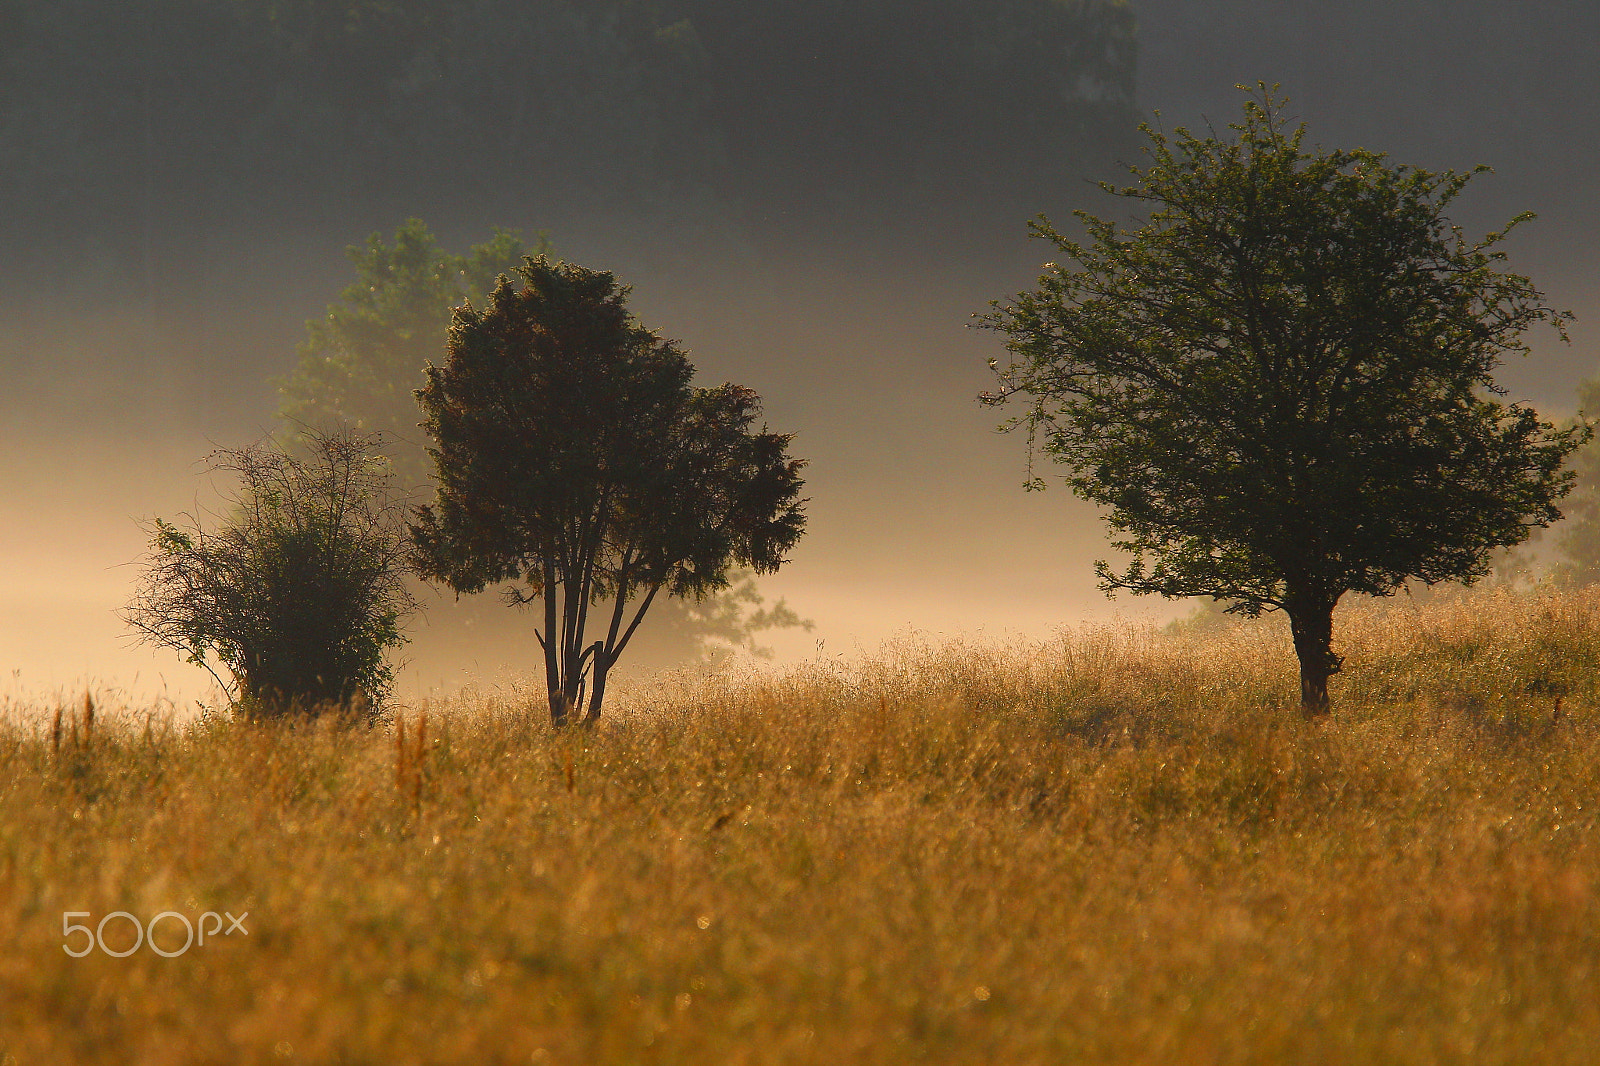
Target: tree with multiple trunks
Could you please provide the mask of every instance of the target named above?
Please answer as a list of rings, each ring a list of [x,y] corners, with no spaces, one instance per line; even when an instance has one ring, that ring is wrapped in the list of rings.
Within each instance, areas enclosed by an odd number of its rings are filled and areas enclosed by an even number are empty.
[[[466,305],[454,317],[445,365],[427,367],[427,384],[418,392],[436,470],[436,501],[420,509],[411,528],[420,570],[462,594],[506,581],[512,604],[541,604],[544,620],[536,635],[544,654],[551,721],[560,728],[577,712],[590,724],[601,714],[608,675],[658,595],[700,598],[727,587],[731,567],[774,572],[804,531],[801,462],[786,455],[791,437],[755,428],[762,407],[753,391],[735,385],[695,388],[691,363],[677,347],[641,326],[626,310],[627,290],[612,275],[538,257],[525,260],[519,289],[503,276],[482,310]],[[599,639],[589,640],[590,608],[609,600]]]
[[[470,300],[481,304],[502,274],[514,274],[526,254],[551,255],[550,239],[541,232],[530,249],[516,232],[496,228],[491,238],[459,255],[443,249],[423,221],[414,217],[398,227],[390,244],[379,233],[345,252],[355,269],[353,280],[321,318],[310,320],[294,371],[278,382],[285,432],[305,440],[309,427],[340,423],[363,433],[381,435],[397,481],[406,492],[422,491],[431,479],[432,464],[417,428],[421,414],[414,394],[426,381],[424,367],[444,350],[455,308]],[[731,576],[729,586],[698,600],[673,600],[657,605],[657,619],[635,650],[657,662],[672,663],[710,657],[736,647],[761,655],[758,635],[766,630],[811,626],[781,601],[768,609],[747,570]]]
[[[1262,85],[1228,138],[1142,128],[1151,141],[1130,185],[1101,187],[1141,208],[1148,219],[1131,230],[1079,211],[1086,238],[1073,241],[1041,218],[1031,229],[1057,246],[1070,265],[1047,264],[1037,288],[993,307],[983,324],[1007,334],[1010,355],[985,403],[1026,402],[1026,412],[1007,423],[1061,466],[1074,493],[1105,508],[1116,546],[1132,555],[1124,571],[1097,564],[1103,589],[1175,597],[1210,596],[1241,615],[1286,612],[1300,666],[1302,707],[1309,716],[1329,710],[1328,680],[1342,665],[1332,646],[1333,608],[1346,593],[1387,596],[1413,578],[1427,584],[1481,577],[1495,552],[1556,521],[1571,478],[1562,463],[1589,433],[1582,425],[1558,429],[1524,405],[1504,402],[1492,375],[1506,354],[1528,351],[1522,333],[1535,323],[1551,322],[1564,338],[1565,315],[1548,307],[1530,279],[1504,269],[1505,230],[1471,242],[1443,214],[1476,173],[1435,173],[1390,163],[1384,155],[1363,150],[1308,150],[1303,126],[1289,128],[1272,93]]]

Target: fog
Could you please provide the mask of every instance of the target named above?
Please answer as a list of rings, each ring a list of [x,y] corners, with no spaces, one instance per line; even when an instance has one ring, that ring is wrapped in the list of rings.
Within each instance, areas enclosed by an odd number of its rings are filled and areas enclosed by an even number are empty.
[[[358,64],[331,73],[263,63],[276,87],[213,102],[201,94],[230,62],[223,53],[163,81],[137,65],[47,72],[8,51],[7,98],[45,101],[5,112],[0,138],[7,160],[0,362],[10,383],[0,396],[0,695],[48,699],[89,685],[188,704],[210,680],[169,653],[134,646],[121,618],[145,546],[141,521],[216,508],[218,490],[199,462],[212,447],[244,445],[277,428],[274,377],[290,373],[306,328],[352,279],[343,248],[421,216],[451,252],[486,239],[494,225],[548,233],[560,256],[623,277],[640,320],[688,349],[703,385],[733,379],[761,393],[770,427],[795,434],[793,453],[807,459],[808,532],[786,567],[759,587],[816,623],[814,630],[763,636],[782,661],[855,653],[908,628],[937,635],[1038,635],[1087,622],[1174,618],[1189,606],[1102,596],[1091,566],[1109,553],[1098,515],[1060,488],[1024,493],[1024,441],[994,432],[999,414],[975,403],[1002,344],[969,316],[1030,284],[1051,250],[1025,237],[1030,214],[1120,211],[1090,184],[1138,155],[1137,121],[1223,128],[1239,111],[1238,82],[1278,82],[1319,145],[1371,147],[1430,169],[1490,164],[1451,214],[1473,236],[1529,209],[1541,215],[1510,241],[1511,264],[1578,316],[1570,347],[1536,334],[1534,356],[1504,369],[1511,396],[1569,415],[1576,383],[1600,370],[1600,213],[1591,196],[1600,183],[1600,10],[1585,2],[1287,5],[1260,0],[1135,2],[1137,53],[1117,51],[1123,7],[1107,3],[1091,60],[1074,58],[1075,103],[1042,131],[995,119],[983,140],[984,111],[941,123],[908,107],[892,77],[938,43],[850,23],[857,47],[828,51],[827,36],[795,36],[795,69],[807,48],[830,63],[827,83],[772,65],[771,108],[729,102],[715,77],[682,108],[637,109],[635,97],[558,95],[551,81],[511,80],[523,125],[439,140],[460,121],[393,120],[397,98],[415,115],[471,113],[454,86],[498,66],[459,44],[464,25],[496,5],[465,3],[450,55],[409,43],[399,66],[369,73],[382,105],[366,103]],[[536,666],[531,619],[497,605],[462,610],[443,601],[414,624],[401,684],[408,695],[511,682]],[[705,63],[750,75],[750,49],[784,49],[714,4],[679,4],[687,25],[698,25]],[[299,132],[333,104],[282,113],[303,81],[305,97],[336,92],[351,134]],[[209,56],[215,40],[166,34],[161,12],[227,7],[173,0],[157,9],[152,39],[181,57]],[[126,56],[103,28],[51,46]],[[645,128],[669,131],[631,155],[606,154]],[[104,128],[62,100],[104,98]],[[43,5],[27,5],[27,32],[50,29]],[[424,92],[428,61],[457,72]],[[1022,84],[1017,101],[1048,100],[1049,85]],[[558,21],[566,5],[529,5]],[[894,41],[897,67],[873,56]],[[784,77],[811,78],[787,97]]]

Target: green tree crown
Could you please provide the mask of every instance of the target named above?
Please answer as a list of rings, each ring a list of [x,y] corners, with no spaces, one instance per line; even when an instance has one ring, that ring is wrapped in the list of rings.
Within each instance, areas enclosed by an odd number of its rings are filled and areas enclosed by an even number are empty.
[[[1072,265],[1048,264],[1037,288],[993,309],[983,322],[1008,335],[1009,364],[993,363],[1000,387],[983,398],[997,404],[1026,396],[1027,412],[1009,422],[1063,469],[1073,492],[1105,508],[1116,546],[1133,556],[1124,571],[1097,564],[1104,589],[1224,599],[1235,612],[1287,611],[1295,632],[1307,710],[1326,709],[1326,678],[1340,666],[1331,649],[1331,612],[1343,593],[1387,595],[1412,578],[1431,583],[1482,576],[1495,549],[1519,543],[1556,519],[1571,476],[1561,466],[1586,431],[1556,429],[1523,405],[1503,403],[1492,373],[1507,354],[1528,351],[1521,334],[1535,322],[1565,323],[1526,277],[1503,270],[1505,230],[1470,242],[1443,214],[1475,174],[1399,167],[1369,150],[1310,150],[1264,85],[1229,139],[1142,127],[1150,143],[1130,185],[1101,187],[1144,208],[1148,221],[1133,230],[1079,211],[1087,239],[1072,240],[1041,219],[1031,229],[1056,245]]]
[[[346,251],[357,276],[321,319],[307,321],[307,337],[299,349],[296,369],[279,383],[282,419],[294,426],[347,424],[359,432],[382,435],[404,483],[418,485],[427,474],[427,460],[419,438],[414,391],[424,383],[423,368],[442,351],[454,309],[471,299],[483,299],[500,275],[514,272],[529,249],[517,233],[496,228],[491,239],[460,255],[444,251],[421,219],[412,218],[398,228],[391,246],[378,233]],[[539,234],[533,252],[543,254],[551,249],[546,234]]]
[[[692,364],[678,348],[638,324],[625,308],[628,291],[610,274],[530,256],[520,271],[522,289],[503,276],[483,310],[467,305],[455,317],[445,366],[430,366],[420,399],[436,468],[437,501],[421,509],[412,528],[421,572],[460,592],[479,592],[492,583],[511,581],[513,602],[542,602],[545,623],[537,635],[545,654],[553,722],[563,725],[594,677],[586,720],[599,716],[607,676],[659,592],[698,599],[728,587],[731,567],[771,573],[781,564],[804,530],[799,461],[786,456],[791,437],[754,428],[762,408],[754,392],[734,384],[695,389]],[[603,638],[590,644],[586,638],[590,607],[610,600]]]

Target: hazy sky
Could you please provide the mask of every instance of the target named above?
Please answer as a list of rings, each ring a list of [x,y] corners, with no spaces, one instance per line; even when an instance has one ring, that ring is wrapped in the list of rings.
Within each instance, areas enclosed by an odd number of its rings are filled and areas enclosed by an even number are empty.
[[[778,255],[710,234],[705,244],[570,208],[475,215],[460,203],[366,204],[328,221],[281,226],[264,217],[249,238],[192,249],[184,268],[160,279],[160,300],[98,296],[94,262],[69,277],[28,279],[41,298],[12,302],[0,329],[10,365],[31,368],[0,402],[4,481],[0,531],[0,693],[45,696],[90,684],[193,696],[205,678],[170,655],[131,648],[119,618],[143,543],[136,520],[207,505],[210,491],[196,464],[212,442],[241,445],[273,428],[272,374],[288,373],[305,326],[349,279],[341,248],[416,213],[431,220],[451,250],[484,239],[493,224],[548,230],[565,258],[615,271],[635,285],[634,308],[646,324],[686,345],[705,384],[731,378],[760,392],[773,428],[796,433],[794,452],[809,459],[810,531],[787,568],[762,586],[817,622],[816,632],[779,641],[785,656],[849,653],[908,627],[939,633],[1040,634],[1085,620],[1171,616],[1184,608],[1099,594],[1090,567],[1106,548],[1096,515],[1061,490],[1023,493],[1023,441],[993,433],[996,416],[973,399],[991,380],[984,361],[1002,350],[995,336],[967,328],[970,314],[1030,283],[1048,249],[1026,241],[1022,217],[986,245],[958,221],[932,215],[898,219],[896,238],[819,223]],[[1426,167],[1494,166],[1459,203],[1456,220],[1479,234],[1527,208],[1542,215],[1511,243],[1513,263],[1579,316],[1570,348],[1536,336],[1536,358],[1505,370],[1512,395],[1564,415],[1578,381],[1600,369],[1600,212],[1592,198],[1600,183],[1600,5],[1582,2],[1285,4],[1276,0],[1144,0],[1133,5],[1139,21],[1138,108],[1168,126],[1230,123],[1240,107],[1235,82],[1279,82],[1319,144],[1371,146]],[[530,624],[506,612],[506,631],[442,652],[433,626],[419,629],[408,680],[413,689],[527,671],[534,663]],[[1072,206],[1107,207],[1089,183],[1087,173],[1038,208],[1063,216]]]

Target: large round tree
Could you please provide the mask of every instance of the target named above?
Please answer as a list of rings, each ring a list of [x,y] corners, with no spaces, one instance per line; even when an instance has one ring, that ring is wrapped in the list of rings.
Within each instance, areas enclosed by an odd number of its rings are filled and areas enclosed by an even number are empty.
[[[1468,242],[1443,213],[1474,175],[1400,167],[1370,150],[1309,151],[1264,88],[1227,139],[1144,129],[1151,142],[1130,186],[1101,186],[1141,208],[1147,221],[1131,230],[1080,211],[1086,241],[1068,239],[1042,220],[1032,227],[1072,263],[1047,265],[1037,287],[986,315],[986,324],[1009,335],[1010,363],[993,362],[1000,386],[983,398],[993,404],[1025,399],[1027,412],[1007,425],[1024,426],[1079,496],[1106,508],[1116,545],[1133,556],[1122,573],[1098,563],[1103,588],[1178,597],[1211,596],[1240,613],[1287,612],[1300,665],[1302,706],[1309,715],[1328,710],[1328,680],[1342,662],[1332,649],[1332,612],[1344,593],[1387,595],[1413,578],[1429,584],[1483,575],[1492,553],[1555,521],[1570,476],[1561,467],[1585,430],[1559,430],[1525,406],[1503,403],[1492,374],[1507,353],[1527,351],[1522,335],[1536,321],[1564,322],[1526,277],[1503,270],[1502,232]]]
[[[504,275],[481,311],[468,304],[455,313],[445,366],[428,366],[426,386],[418,392],[436,470],[437,502],[420,510],[412,530],[422,571],[461,593],[508,581],[513,602],[542,605],[543,624],[537,636],[544,653],[552,721],[563,726],[587,697],[586,722],[600,715],[608,675],[658,594],[699,597],[726,587],[733,567],[776,571],[804,530],[799,461],[785,454],[791,437],[755,428],[762,408],[753,391],[734,385],[695,389],[692,364],[676,346],[641,326],[626,310],[627,290],[610,274],[537,257],[525,260],[518,289]],[[588,641],[591,605],[611,601],[597,641]]]

